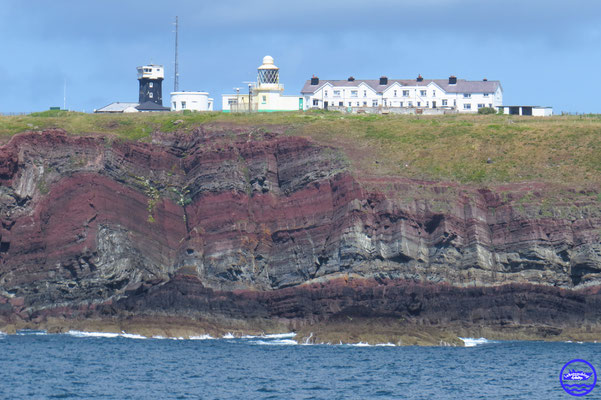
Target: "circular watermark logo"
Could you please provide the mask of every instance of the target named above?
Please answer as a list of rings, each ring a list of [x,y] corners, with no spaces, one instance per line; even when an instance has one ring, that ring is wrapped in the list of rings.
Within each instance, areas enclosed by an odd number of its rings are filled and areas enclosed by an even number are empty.
[[[597,380],[597,376],[596,371],[592,364],[582,359],[574,359],[564,365],[560,373],[560,382],[565,392],[573,396],[583,396],[589,394],[595,387]]]

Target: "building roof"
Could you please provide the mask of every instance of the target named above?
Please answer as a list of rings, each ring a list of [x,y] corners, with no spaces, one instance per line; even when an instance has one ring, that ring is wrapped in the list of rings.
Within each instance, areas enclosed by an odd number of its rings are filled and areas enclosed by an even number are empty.
[[[449,84],[448,79],[423,79],[421,82],[416,79],[388,79],[388,84],[384,85],[380,85],[380,79],[370,80],[361,80],[357,79],[353,81],[343,80],[319,80],[318,85],[311,85],[311,80],[307,80],[300,93],[314,93],[322,88],[325,84],[329,83],[335,87],[356,87],[364,83],[380,94],[395,83],[405,86],[426,86],[433,82],[447,93],[493,93],[501,86],[499,81],[469,81],[462,79],[457,79],[457,83],[453,85]]]
[[[111,103],[106,106],[96,110],[95,112],[98,113],[103,113],[101,112],[110,113],[116,113],[123,112],[127,109],[131,107],[136,107],[140,104],[139,103],[127,102],[113,102],[115,103]]]
[[[137,105],[136,109],[140,111],[170,111],[170,109],[171,108],[162,106],[150,101],[148,101]]]

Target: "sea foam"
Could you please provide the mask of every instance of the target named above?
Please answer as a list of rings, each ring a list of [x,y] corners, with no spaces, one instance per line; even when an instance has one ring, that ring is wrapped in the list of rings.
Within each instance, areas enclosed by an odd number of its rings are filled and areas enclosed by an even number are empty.
[[[205,335],[194,336],[190,336],[189,339],[192,340],[210,340],[215,339],[215,338],[207,334],[203,334]]]
[[[485,344],[494,343],[483,337],[479,338],[465,338],[459,337],[464,343],[465,348],[466,347],[473,347]]]
[[[122,333],[102,332],[88,332],[82,331],[70,330],[66,334],[74,337],[78,337],[85,338],[83,337],[98,338],[115,338],[119,337],[131,339],[147,339],[147,337],[141,335],[135,334],[131,334],[123,332]]]
[[[277,339],[273,340],[258,340],[250,342],[253,344],[262,345],[298,345],[298,344],[295,340],[289,339]]]

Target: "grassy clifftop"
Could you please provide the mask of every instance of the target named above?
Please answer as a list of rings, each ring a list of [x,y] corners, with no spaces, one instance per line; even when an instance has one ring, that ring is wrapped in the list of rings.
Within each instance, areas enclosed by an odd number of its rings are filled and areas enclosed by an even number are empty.
[[[601,115],[540,118],[493,115],[403,116],[391,115],[348,115],[330,112],[315,112],[247,114],[197,113],[186,115],[173,113],[101,115],[59,111],[50,111],[22,116],[0,116],[0,137],[6,141],[10,136],[23,131],[61,128],[73,134],[97,133],[114,135],[129,140],[147,140],[153,131],[190,131],[201,123],[223,123],[237,125],[259,126],[266,130],[275,129],[286,134],[308,136],[319,142],[342,149],[357,172],[373,175],[390,175],[432,180],[450,180],[464,183],[493,184],[526,181],[562,183],[585,187],[598,187],[601,182]]]

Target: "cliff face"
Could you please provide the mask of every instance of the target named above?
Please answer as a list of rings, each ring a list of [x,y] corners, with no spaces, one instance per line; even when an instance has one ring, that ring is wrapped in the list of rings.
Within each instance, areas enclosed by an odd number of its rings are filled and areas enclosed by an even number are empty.
[[[260,130],[205,125],[191,134],[154,134],[152,143],[126,142],[100,136],[70,136],[61,131],[20,134],[0,149],[0,312],[5,323],[41,321],[51,315],[69,319],[85,316],[157,315],[219,320],[278,319],[302,326],[346,315],[399,318],[437,325],[451,322],[533,324],[560,328],[575,323],[599,324],[598,289],[601,284],[601,212],[595,198],[583,193],[578,202],[548,205],[544,194],[551,189],[539,183],[490,188],[463,187],[455,184],[353,176],[342,153],[297,137],[288,137]]]

